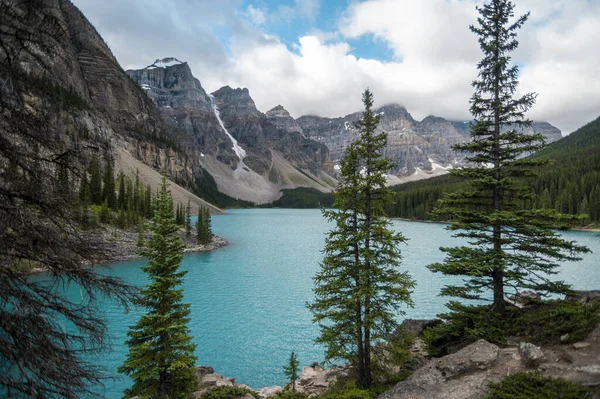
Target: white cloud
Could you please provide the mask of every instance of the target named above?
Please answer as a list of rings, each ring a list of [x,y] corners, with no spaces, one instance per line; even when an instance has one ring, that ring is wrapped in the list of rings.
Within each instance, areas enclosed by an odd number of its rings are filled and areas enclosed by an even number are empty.
[[[433,114],[452,119],[469,119],[468,101],[472,93],[471,82],[477,76],[476,64],[481,56],[475,36],[467,27],[477,22],[475,6],[481,0],[370,0],[351,2],[335,26],[317,26],[298,40],[293,49],[287,48],[277,37],[260,32],[263,26],[300,19],[311,20],[317,16],[321,5],[318,0],[297,0],[269,12],[261,0],[238,12],[242,0],[211,1],[159,0],[75,0],[105,38],[124,68],[143,67],[160,57],[173,56],[188,61],[195,75],[210,92],[224,85],[248,87],[259,109],[265,111],[281,103],[295,116],[310,113],[328,116],[341,116],[361,109],[360,94],[367,87],[371,87],[378,105],[391,102],[401,103],[418,119]],[[600,109],[600,78],[596,68],[600,63],[600,53],[596,49],[600,36],[600,3],[584,0],[519,0],[516,15],[531,10],[531,18],[519,34],[520,46],[513,58],[521,67],[521,92],[536,91],[540,97],[528,116],[538,120],[545,120],[568,132],[597,117]],[[393,61],[369,60],[356,57],[347,41],[366,36],[386,43],[394,53]]]
[[[290,23],[298,19],[304,19],[313,20],[317,15],[320,8],[320,0],[294,0],[293,4],[290,5],[286,4],[279,4],[274,11],[268,15],[268,21],[273,24]]]
[[[266,17],[264,12],[260,9],[256,8],[251,5],[250,4],[247,8],[247,15],[250,21],[255,25],[259,26],[264,25],[266,21]]]

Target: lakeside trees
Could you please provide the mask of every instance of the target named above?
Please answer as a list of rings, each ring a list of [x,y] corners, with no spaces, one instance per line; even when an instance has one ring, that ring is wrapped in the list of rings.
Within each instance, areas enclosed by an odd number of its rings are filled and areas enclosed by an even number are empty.
[[[454,146],[455,151],[467,152],[474,167],[452,170],[452,175],[465,178],[469,184],[463,189],[446,195],[433,213],[453,221],[449,229],[456,232],[455,236],[467,239],[471,245],[441,249],[446,255],[444,262],[428,266],[433,271],[451,275],[466,276],[463,286],[454,285],[443,288],[441,294],[466,299],[486,300],[489,293],[493,292],[492,311],[503,314],[505,310],[505,298],[507,288],[517,292],[527,289],[543,293],[564,293],[568,291],[568,285],[550,279],[560,261],[577,260],[577,254],[588,249],[562,239],[551,228],[567,228],[574,218],[559,214],[555,209],[524,209],[520,206],[523,201],[531,200],[531,192],[525,183],[528,178],[537,176],[535,168],[549,163],[543,159],[520,158],[525,154],[544,148],[544,137],[540,134],[529,135],[513,130],[501,133],[504,125],[528,126],[531,122],[525,118],[526,111],[534,104],[536,96],[533,92],[516,99],[518,68],[510,65],[511,58],[509,54],[517,48],[516,32],[526,22],[529,13],[513,20],[513,3],[506,0],[492,0],[479,9],[478,27],[471,26],[471,30],[478,36],[484,58],[478,63],[479,74],[473,85],[475,90],[471,100],[471,112],[475,120],[471,128],[472,141]]]
[[[399,313],[401,305],[411,305],[410,289],[415,285],[409,275],[398,270],[401,256],[398,245],[405,241],[404,236],[389,229],[390,221],[385,218],[384,206],[390,197],[390,190],[386,188],[385,174],[392,166],[391,159],[383,157],[383,149],[387,140],[387,133],[374,133],[381,118],[372,111],[373,94],[368,89],[363,93],[364,112],[355,125],[360,132],[360,138],[348,147],[341,164],[341,178],[337,189],[334,194],[334,209],[323,211],[324,216],[336,226],[327,236],[321,270],[314,277],[315,300],[307,305],[313,314],[313,320],[320,326],[320,335],[316,340],[326,346],[326,360],[341,358],[351,363],[356,370],[358,387],[369,388],[372,382],[371,357],[372,346],[390,333],[395,325],[394,317]]]
[[[210,213],[208,209],[203,207],[198,207],[198,215],[196,223],[196,239],[198,244],[206,244],[210,242],[212,238],[211,218]]]
[[[127,396],[137,396],[157,398],[185,398],[196,388],[197,380],[193,372],[196,359],[194,355],[195,346],[192,342],[188,327],[190,308],[189,304],[182,303],[183,295],[182,289],[178,288],[187,272],[179,271],[179,265],[182,259],[184,245],[182,239],[177,235],[178,227],[174,221],[173,202],[164,176],[156,200],[156,208],[150,229],[153,235],[146,244],[146,248],[139,251],[141,255],[149,258],[148,264],[141,268],[149,275],[151,282],[141,291],[142,297],[135,303],[145,307],[150,311],[141,317],[137,324],[130,327],[127,343],[129,350],[125,363],[119,368],[119,372],[129,375],[134,381],[132,388],[126,391]]]

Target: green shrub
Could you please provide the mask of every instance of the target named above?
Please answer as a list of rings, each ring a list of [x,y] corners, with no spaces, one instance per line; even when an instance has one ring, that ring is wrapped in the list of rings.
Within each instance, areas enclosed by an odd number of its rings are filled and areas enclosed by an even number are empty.
[[[372,363],[372,370],[374,381],[386,385],[392,384],[401,381],[407,377],[406,373],[398,373],[398,367],[402,368],[406,362],[410,360],[412,355],[409,349],[415,338],[415,333],[407,330],[400,326],[387,341],[376,345],[373,349],[372,354],[373,358]]]
[[[428,353],[434,356],[442,356],[448,354],[451,347],[459,346],[463,343],[467,343],[477,339],[484,339],[489,342],[500,344],[506,344],[505,329],[505,319],[498,314],[491,311],[489,306],[469,306],[456,302],[450,302],[448,306],[451,312],[447,314],[441,314],[440,317],[446,320],[446,323],[440,324],[424,331],[422,338],[426,346]],[[507,310],[507,318],[510,318],[517,308],[508,307]]]
[[[556,379],[544,376],[538,372],[532,373],[517,373],[506,377],[502,382],[495,384],[490,384],[490,393],[485,399],[521,399],[525,398],[530,399],[580,399],[592,397],[589,389],[577,384],[560,379]]]
[[[273,396],[271,399],[307,399],[308,397],[307,395],[302,393],[289,391],[290,390],[285,390]]]
[[[377,396],[375,392],[368,390],[361,389],[355,388],[349,388],[347,389],[341,390],[333,392],[329,392],[325,394],[318,396],[319,399],[373,399]]]
[[[249,394],[253,396],[257,399],[259,399],[259,394],[246,388],[236,387],[222,386],[211,389],[202,395],[202,399],[231,399]]]
[[[570,302],[562,301],[548,301],[539,303],[528,308],[511,321],[509,328],[509,335],[527,336],[530,341],[536,344],[556,344],[561,343],[561,336],[568,334],[569,338],[565,342],[576,342],[585,339],[600,322],[600,303],[583,304],[577,301]]]
[[[427,351],[434,356],[442,356],[448,354],[450,349],[472,341],[476,339],[484,339],[489,342],[502,345],[506,344],[506,338],[510,336],[523,336],[530,342],[538,345],[545,344],[559,344],[561,336],[568,334],[569,338],[566,342],[575,342],[586,338],[589,334],[600,322],[600,303],[584,304],[575,301],[571,302],[555,300],[551,301],[541,301],[521,309],[514,307],[507,307],[506,313],[502,315],[492,312],[489,306],[468,306],[455,302],[449,303],[450,313],[438,315],[447,322],[424,331],[422,339],[425,343]]]

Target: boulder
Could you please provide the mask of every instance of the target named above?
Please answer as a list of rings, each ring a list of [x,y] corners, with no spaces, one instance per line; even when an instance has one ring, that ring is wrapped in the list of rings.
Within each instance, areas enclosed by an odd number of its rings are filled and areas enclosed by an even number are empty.
[[[405,319],[401,324],[399,328],[395,331],[393,335],[395,335],[403,330],[412,332],[418,335],[422,334],[425,329],[436,326],[437,325],[442,324],[442,320],[438,319]]]
[[[317,395],[324,393],[328,390],[330,384],[342,376],[346,376],[348,374],[347,369],[335,367],[331,369],[323,369],[316,365],[314,366],[310,366],[304,367],[299,380],[296,385],[296,390],[299,392],[304,393],[310,396]]]
[[[530,343],[523,342],[519,344],[519,353],[525,366],[531,368],[537,368],[541,363],[545,361],[545,356],[540,348]]]
[[[574,349],[581,349],[586,348],[591,345],[589,342],[576,342],[578,343],[574,343],[573,346]]]
[[[539,301],[541,299],[541,295],[539,293],[529,290],[525,290],[520,292],[515,295],[505,298],[506,302],[518,307],[521,308],[531,303]]]
[[[217,387],[218,386],[234,386],[235,379],[231,378],[225,378],[220,374],[216,374],[206,374],[200,379],[200,383],[207,386]]]
[[[197,366],[194,371],[197,378],[200,380],[206,375],[210,374],[214,374],[214,368],[209,366]]]
[[[573,291],[573,294],[565,296],[565,301],[579,301],[582,303],[600,302],[600,290],[591,290],[587,291]]]
[[[479,399],[486,396],[488,383],[500,381],[506,373],[518,371],[523,368],[516,349],[510,348],[500,350],[497,346],[483,340],[479,340],[457,352],[438,359],[433,359],[423,367],[415,371],[412,375],[381,395],[376,399]]]
[[[265,387],[258,390],[258,393],[261,398],[268,398],[274,396],[279,393],[283,391],[283,388],[279,386],[272,386],[270,387]]]

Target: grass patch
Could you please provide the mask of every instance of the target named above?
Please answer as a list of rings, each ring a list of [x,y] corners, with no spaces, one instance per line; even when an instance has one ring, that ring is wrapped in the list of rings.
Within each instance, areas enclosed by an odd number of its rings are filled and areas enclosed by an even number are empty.
[[[239,387],[222,386],[211,389],[202,395],[202,399],[231,399],[243,396],[247,394],[251,394],[255,399],[260,399],[259,395],[255,392],[248,389]]]
[[[577,384],[560,379],[556,379],[544,376],[538,372],[532,373],[517,373],[507,376],[502,382],[495,384],[490,384],[490,393],[485,399],[520,399],[524,398],[533,399],[582,399],[591,397],[591,391],[587,388]]]

